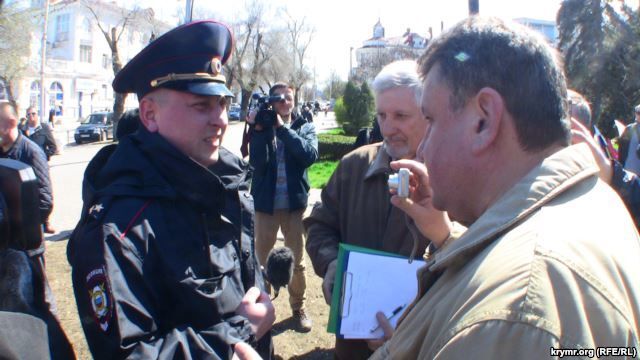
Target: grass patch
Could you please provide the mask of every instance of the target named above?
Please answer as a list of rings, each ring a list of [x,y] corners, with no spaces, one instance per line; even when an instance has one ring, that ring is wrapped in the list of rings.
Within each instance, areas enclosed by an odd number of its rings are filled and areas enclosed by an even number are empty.
[[[335,170],[339,162],[338,160],[321,160],[313,164],[308,170],[308,174],[311,188],[323,189],[327,183],[329,179]]]
[[[341,128],[333,128],[335,129],[330,129],[325,132],[324,133],[324,134],[337,135],[345,135],[344,130]]]

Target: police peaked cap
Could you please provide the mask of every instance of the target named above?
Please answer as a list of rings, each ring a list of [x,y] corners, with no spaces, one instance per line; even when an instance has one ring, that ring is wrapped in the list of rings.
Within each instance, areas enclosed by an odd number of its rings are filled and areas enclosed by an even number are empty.
[[[234,96],[225,84],[227,80],[222,73],[222,65],[228,61],[231,55],[233,47],[233,39],[230,29],[225,25],[215,21],[205,20],[185,24],[169,31],[149,44],[124,66],[116,75],[112,85],[115,92],[122,93],[136,93],[139,99],[153,90],[160,88],[167,88],[202,95]]]

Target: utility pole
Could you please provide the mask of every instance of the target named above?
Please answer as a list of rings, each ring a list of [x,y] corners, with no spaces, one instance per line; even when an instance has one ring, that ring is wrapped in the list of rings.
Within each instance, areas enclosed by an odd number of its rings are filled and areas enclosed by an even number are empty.
[[[350,47],[350,63],[348,79],[350,79],[352,78],[353,68],[352,63],[352,59],[353,47]]]
[[[49,5],[50,0],[44,0],[44,21],[42,37],[41,50],[40,82],[40,95],[41,99],[40,104],[40,120],[44,121],[49,118],[45,116],[46,100],[45,79],[44,70],[45,70],[47,42],[47,29],[48,25]]]
[[[192,21],[193,9],[193,4],[194,0],[186,0],[186,4],[185,13],[184,23],[188,23]]]
[[[469,14],[469,16],[475,15],[479,14],[479,0],[468,0]]]

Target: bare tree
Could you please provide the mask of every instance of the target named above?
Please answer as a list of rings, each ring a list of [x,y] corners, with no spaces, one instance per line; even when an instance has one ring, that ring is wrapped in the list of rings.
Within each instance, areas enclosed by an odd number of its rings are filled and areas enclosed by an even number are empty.
[[[30,55],[30,43],[31,39],[30,35],[35,28],[35,20],[41,16],[41,14],[34,14],[34,11],[21,9],[13,3],[3,7],[0,17],[0,60],[0,79],[4,84],[8,99],[7,99],[15,108],[17,104],[14,86],[16,81],[19,80],[30,65],[27,60]]]
[[[81,3],[86,7],[93,17],[98,27],[108,44],[112,54],[112,68],[115,75],[122,69],[123,65],[120,58],[119,47],[119,42],[124,33],[131,31],[139,31],[141,28],[141,24],[150,24],[154,23],[154,13],[152,9],[142,9],[136,6],[130,9],[119,7],[113,4],[109,4],[99,0],[81,0]],[[127,94],[115,93],[114,106],[113,104],[114,119],[118,120],[124,111],[124,104]],[[108,18],[104,16],[99,16],[100,12],[106,10],[119,14],[118,18],[112,23],[106,23],[103,19]],[[152,25],[152,30],[156,27]]]
[[[263,70],[268,61],[272,58],[273,53],[267,37],[265,36],[268,30],[263,19],[266,13],[265,5],[260,0],[251,0],[245,4],[245,17],[232,25],[236,40],[232,61],[226,65],[226,72],[228,76],[227,82],[229,86],[235,81],[239,86],[241,90],[241,118],[245,117],[251,95],[263,77]]]
[[[325,87],[323,91],[323,95],[327,100],[331,100],[332,98],[336,99],[340,97],[344,94],[346,83],[346,81],[343,81],[334,69],[332,69],[327,80]]]
[[[262,81],[268,89],[276,83],[274,82],[282,81],[289,78],[289,74],[292,72],[293,66],[293,58],[290,56],[282,56],[289,53],[288,45],[288,36],[284,31],[272,30],[265,35],[270,46],[270,51],[273,55],[270,60],[265,65],[262,70]]]
[[[286,26],[289,39],[290,53],[293,59],[293,67],[290,76],[290,84],[294,86],[295,90],[295,104],[298,105],[300,90],[304,84],[312,79],[312,75],[308,68],[305,66],[305,62],[308,50],[315,33],[315,28],[306,23],[306,16],[301,19],[297,19],[285,11],[287,18]]]

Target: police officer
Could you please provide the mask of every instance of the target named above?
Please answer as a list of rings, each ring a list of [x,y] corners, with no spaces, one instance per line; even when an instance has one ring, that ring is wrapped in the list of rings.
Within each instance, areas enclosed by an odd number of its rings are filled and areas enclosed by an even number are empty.
[[[253,249],[253,206],[248,187],[249,180],[246,163],[222,147],[221,143],[228,123],[226,111],[227,100],[232,94],[226,87],[221,68],[231,55],[233,41],[230,30],[223,24],[212,21],[200,21],[181,26],[160,37],[137,54],[116,76],[112,86],[117,93],[137,93],[141,125],[137,131],[122,138],[118,144],[103,148],[87,166],[83,188],[84,205],[82,217],[69,242],[68,253],[78,310],[92,355],[97,359],[138,358],[186,358],[229,359],[233,354],[233,345],[241,341],[253,345],[264,359],[271,356],[270,328],[275,318],[273,306],[263,288],[263,281]]]

